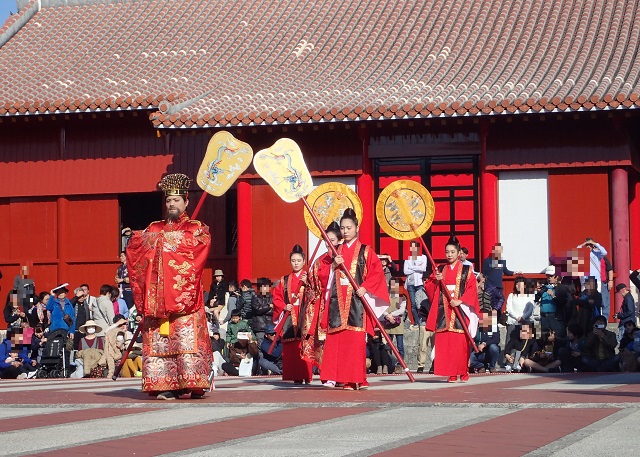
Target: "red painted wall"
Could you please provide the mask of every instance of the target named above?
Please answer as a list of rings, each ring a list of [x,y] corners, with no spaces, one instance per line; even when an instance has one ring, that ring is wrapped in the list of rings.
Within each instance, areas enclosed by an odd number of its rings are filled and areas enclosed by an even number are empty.
[[[252,277],[252,281],[261,276],[268,277],[274,280],[290,272],[289,255],[293,246],[298,243],[304,248],[307,244],[307,228],[303,218],[303,202],[287,203],[280,199],[269,185],[260,181],[253,181],[252,186],[252,214],[247,216],[252,218]]]
[[[548,178],[549,202],[549,234],[550,254],[558,255],[581,244],[589,236],[600,243],[611,253],[612,249],[610,226],[609,189],[609,179],[607,174],[602,172],[593,172],[583,169],[572,172],[568,170],[550,172]],[[610,253],[609,258],[613,261]]]

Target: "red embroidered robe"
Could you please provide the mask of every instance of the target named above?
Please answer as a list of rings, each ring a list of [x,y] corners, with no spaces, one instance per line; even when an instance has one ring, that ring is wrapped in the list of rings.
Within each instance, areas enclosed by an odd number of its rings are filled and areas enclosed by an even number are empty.
[[[211,370],[212,354],[203,301],[202,276],[210,245],[210,237],[208,227],[195,220],[191,220],[184,212],[176,222],[161,221],[152,223],[143,231],[135,231],[129,242],[126,252],[132,290],[137,311],[144,316],[143,341],[143,391],[156,392],[171,390],[200,390],[209,388],[209,375]],[[160,325],[168,320],[168,335],[160,333]]]

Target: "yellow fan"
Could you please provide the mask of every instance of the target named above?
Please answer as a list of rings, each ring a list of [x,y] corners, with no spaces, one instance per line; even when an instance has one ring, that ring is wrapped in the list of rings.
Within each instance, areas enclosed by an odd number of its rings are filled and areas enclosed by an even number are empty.
[[[258,173],[276,192],[285,202],[292,203],[309,194],[313,189],[312,179],[304,161],[301,150],[295,141],[287,138],[281,138],[269,148],[261,150],[255,154],[253,161],[254,167]]]
[[[248,167],[252,163],[253,151],[250,145],[237,139],[230,132],[222,131],[215,134],[209,142],[205,156],[197,174],[196,181],[199,187],[209,194],[216,196],[221,196],[231,187],[236,180]]]
[[[338,223],[344,211],[348,208],[353,208],[359,221],[362,220],[362,205],[357,193],[345,184],[337,182],[328,182],[317,187],[305,198],[315,215],[325,229],[334,221]],[[305,221],[308,228],[316,237],[321,238],[322,236],[321,232],[316,225],[309,211],[305,208],[304,215]]]
[[[421,237],[430,227],[434,219],[435,211],[433,198],[425,187],[415,181],[407,180],[398,180],[385,187],[378,198],[376,205],[376,216],[379,224],[383,231],[396,239],[403,240],[411,240]]]

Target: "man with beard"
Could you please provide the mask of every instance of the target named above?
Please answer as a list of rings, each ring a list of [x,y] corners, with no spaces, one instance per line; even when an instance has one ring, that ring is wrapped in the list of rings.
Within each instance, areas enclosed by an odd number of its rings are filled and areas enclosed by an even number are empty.
[[[143,315],[143,366],[142,370],[143,390],[161,400],[173,400],[184,394],[190,393],[192,398],[203,398],[205,389],[210,387],[209,375],[211,371],[212,353],[204,307],[202,277],[210,245],[209,227],[198,221],[189,219],[186,210],[189,203],[188,192],[191,180],[184,174],[172,174],[164,177],[159,184],[165,195],[166,217],[164,221],[153,222],[143,231],[134,231],[126,250],[131,285],[138,314]]]

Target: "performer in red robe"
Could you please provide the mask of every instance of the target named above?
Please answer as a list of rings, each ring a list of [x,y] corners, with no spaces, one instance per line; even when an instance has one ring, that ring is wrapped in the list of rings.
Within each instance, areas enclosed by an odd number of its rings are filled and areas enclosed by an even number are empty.
[[[344,384],[345,390],[368,389],[366,377],[366,342],[367,332],[373,336],[377,320],[389,306],[389,297],[386,281],[380,260],[370,246],[361,244],[357,238],[358,230],[358,221],[354,211],[349,208],[344,213],[339,224],[343,237],[343,244],[338,247],[338,255],[334,260],[337,265],[344,264],[360,287],[354,290],[345,274],[336,268],[334,277],[331,283],[331,291],[328,305],[327,330],[321,369],[322,377]],[[361,298],[367,300],[375,314],[374,318],[366,314]]]
[[[330,292],[328,286],[334,272],[333,256],[327,245],[328,251],[321,256],[313,263],[308,276],[308,285],[305,291],[306,298],[301,309],[302,358],[320,368],[322,361],[322,354],[327,331],[326,308]],[[326,231],[327,235],[333,246],[337,248],[342,238],[339,225],[333,221]],[[321,374],[322,385],[335,386],[335,381],[325,379]]]
[[[191,398],[201,398],[210,386],[209,377],[211,371],[212,353],[203,301],[202,276],[210,245],[209,227],[196,220],[190,220],[185,211],[188,204],[188,189],[191,181],[185,174],[166,175],[158,185],[165,191],[166,220],[152,223],[143,231],[136,231],[130,239],[126,253],[134,301],[138,314],[143,315],[143,363],[142,372],[143,390],[164,400],[172,400],[186,393],[191,393]]]
[[[435,353],[434,374],[448,377],[448,382],[456,382],[459,375],[461,383],[469,380],[468,367],[470,355],[470,344],[464,332],[462,325],[456,316],[453,307],[459,307],[462,312],[473,337],[477,328],[479,308],[475,275],[469,266],[465,266],[458,260],[460,248],[457,238],[453,235],[448,241],[445,248],[445,255],[448,263],[433,273],[426,284],[426,293],[433,304],[426,323],[426,329],[435,332]],[[443,278],[447,291],[441,291],[439,282]]]
[[[282,350],[282,380],[292,380],[297,384],[310,383],[312,378],[312,365],[301,357],[300,309],[304,296],[304,290],[307,280],[307,273],[303,270],[305,257],[302,248],[296,244],[290,254],[290,260],[293,271],[290,275],[285,275],[274,289],[273,296],[274,311],[273,316],[274,322],[285,319],[282,329],[281,338],[283,343]]]

